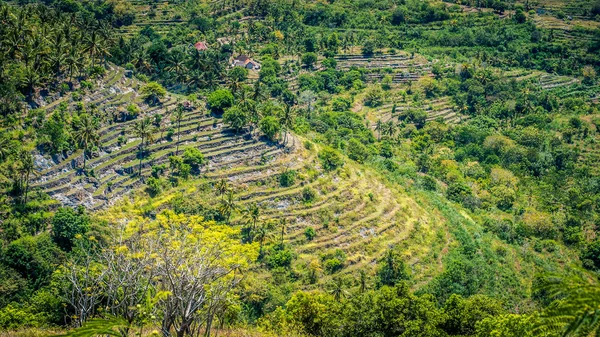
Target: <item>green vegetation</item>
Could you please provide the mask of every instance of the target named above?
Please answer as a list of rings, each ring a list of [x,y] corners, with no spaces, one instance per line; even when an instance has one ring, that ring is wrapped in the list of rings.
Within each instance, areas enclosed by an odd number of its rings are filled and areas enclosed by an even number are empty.
[[[593,1],[463,1],[411,0],[263,1],[40,0],[0,2],[0,311],[0,334],[32,335],[205,336],[587,336],[598,335],[600,244],[598,237],[600,181],[599,140],[600,3]]]

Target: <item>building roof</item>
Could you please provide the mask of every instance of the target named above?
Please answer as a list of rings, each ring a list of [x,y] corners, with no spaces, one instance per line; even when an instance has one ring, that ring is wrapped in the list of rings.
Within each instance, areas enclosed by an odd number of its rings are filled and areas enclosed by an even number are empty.
[[[205,41],[200,41],[193,45],[199,51],[203,51],[208,49],[208,47]]]
[[[245,67],[250,64],[253,68],[257,69],[260,68],[260,64],[256,61],[252,59],[245,55],[240,55],[238,56],[232,60],[232,65],[235,66],[241,66]]]
[[[234,61],[238,61],[241,62],[246,63],[250,60],[251,60],[248,56],[244,55],[241,55],[237,56],[234,60]]]

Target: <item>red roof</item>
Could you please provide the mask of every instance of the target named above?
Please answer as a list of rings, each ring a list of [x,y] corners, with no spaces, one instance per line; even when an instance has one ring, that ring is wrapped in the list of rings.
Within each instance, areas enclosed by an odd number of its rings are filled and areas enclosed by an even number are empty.
[[[194,46],[198,51],[200,51],[207,50],[208,48],[206,44],[206,42],[202,41],[195,43]]]

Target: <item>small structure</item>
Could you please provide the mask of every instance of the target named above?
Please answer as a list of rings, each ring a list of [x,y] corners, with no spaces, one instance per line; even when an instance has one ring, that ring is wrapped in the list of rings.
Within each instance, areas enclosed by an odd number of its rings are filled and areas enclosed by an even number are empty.
[[[208,47],[205,41],[200,41],[194,44],[194,48],[199,51],[204,51],[208,49]]]
[[[233,40],[227,37],[220,37],[222,38],[217,38],[217,42],[222,46],[224,45],[228,45],[232,44]]]
[[[259,63],[245,55],[239,55],[239,56],[233,59],[231,65],[234,67],[238,66],[239,67],[244,67],[248,69],[254,70],[258,70],[262,67]]]
[[[189,101],[184,101],[182,105],[183,105],[184,110],[189,111],[193,110],[193,106],[191,102]]]

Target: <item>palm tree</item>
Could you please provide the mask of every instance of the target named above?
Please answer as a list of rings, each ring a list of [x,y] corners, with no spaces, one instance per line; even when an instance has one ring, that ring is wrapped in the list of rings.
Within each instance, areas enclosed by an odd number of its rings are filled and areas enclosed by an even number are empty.
[[[139,174],[141,178],[142,163],[144,151],[144,145],[146,142],[146,145],[154,141],[154,136],[156,129],[152,124],[150,117],[146,117],[134,124],[133,129],[135,136],[141,138],[141,141],[139,147],[139,155],[140,159],[139,168]]]
[[[262,257],[263,253],[263,247],[265,239],[266,239],[270,236],[272,227],[270,223],[264,223],[260,226],[259,226],[255,235],[259,242],[259,257]]]
[[[75,140],[83,149],[83,169],[85,172],[86,166],[86,153],[89,149],[90,145],[98,146],[99,142],[99,136],[97,130],[98,129],[97,124],[88,114],[83,114],[75,124],[75,128],[73,136]]]
[[[24,189],[23,198],[23,204],[27,203],[28,190],[29,184],[29,180],[32,173],[35,174],[34,167],[34,163],[33,156],[28,151],[22,150],[19,156],[20,158],[20,170],[21,182],[20,184],[23,191]]]
[[[390,137],[393,137],[396,132],[396,124],[391,120],[387,122],[386,122],[383,127],[383,130],[382,130],[384,134]]]
[[[65,59],[65,63],[68,68],[69,77],[69,81],[71,81],[74,72],[79,72],[82,67],[83,67],[84,61],[79,50],[79,45],[76,43],[71,45]]]
[[[345,287],[344,280],[340,277],[339,276],[335,278],[334,279],[332,283],[330,283],[330,288],[329,292],[333,295],[335,300],[339,301],[347,296],[347,291],[343,288]]]
[[[84,40],[85,46],[83,51],[90,54],[90,58],[92,62],[92,66],[95,66],[95,60],[97,55],[100,54],[101,46],[101,41],[100,35],[93,28],[90,34],[85,36]]]
[[[221,200],[221,204],[219,208],[220,213],[224,216],[226,216],[226,220],[228,224],[229,223],[232,213],[238,208],[235,202],[233,191],[229,190],[226,198]]]
[[[294,111],[292,110],[290,105],[286,104],[285,106],[284,113],[281,119],[281,125],[283,126],[284,134],[284,144],[287,144],[287,139],[289,130],[292,128],[293,124],[293,119]]]
[[[185,60],[181,53],[172,53],[168,61],[169,61],[169,65],[164,69],[170,72],[175,74],[175,80],[181,83],[185,82],[187,78],[186,74],[188,69],[187,69]]]
[[[250,224],[250,232],[249,237],[251,243],[253,240],[253,236],[255,232],[257,222],[258,222],[260,215],[260,209],[257,205],[256,203],[253,203],[243,212],[248,224]]]
[[[378,119],[376,123],[375,130],[376,131],[378,131],[378,139],[380,142],[381,138],[381,134],[383,126],[383,121],[382,123],[381,119]]]
[[[228,190],[228,184],[226,179],[222,178],[217,182],[215,186],[217,194],[218,196],[219,194],[222,198],[223,200],[224,195]]]
[[[284,236],[287,224],[287,218],[283,217],[285,218],[282,218],[280,223],[281,225],[280,246],[281,245],[283,248],[284,240]]]
[[[359,291],[360,293],[364,293],[367,289],[367,276],[365,271],[361,269],[359,272]]]
[[[28,89],[29,95],[31,96],[32,95],[35,88],[36,87],[44,82],[43,78],[38,69],[33,69],[33,67],[27,67],[25,70],[24,76],[22,80],[22,84],[24,84]]]
[[[178,128],[178,135],[176,147],[176,156],[178,155],[178,151],[180,140],[180,134],[181,136],[180,130],[181,122],[183,118],[184,114],[184,108],[182,103],[178,103],[176,108],[174,112],[175,121],[177,122]]]

